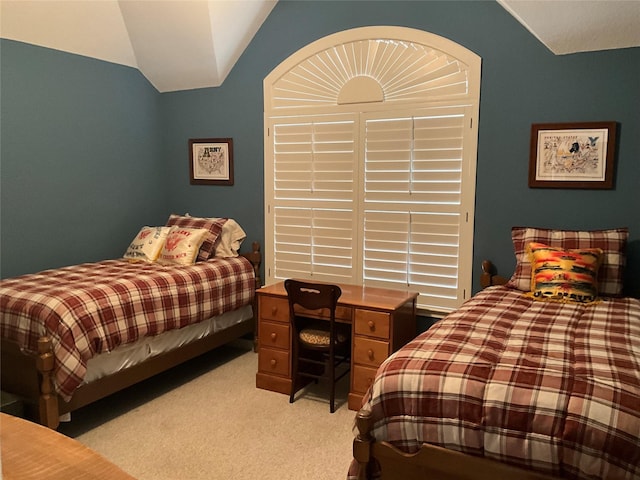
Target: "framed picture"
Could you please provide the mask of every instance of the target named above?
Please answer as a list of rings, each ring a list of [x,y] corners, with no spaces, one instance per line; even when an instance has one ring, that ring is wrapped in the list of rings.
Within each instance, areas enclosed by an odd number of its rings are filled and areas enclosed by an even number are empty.
[[[221,185],[233,185],[234,181],[233,164],[233,143],[231,138],[211,138],[207,139],[189,139],[190,181],[191,184]]]
[[[531,130],[529,177],[529,187],[559,188],[602,189],[613,189],[616,136],[617,122],[587,122],[585,123],[565,123],[533,124]]]

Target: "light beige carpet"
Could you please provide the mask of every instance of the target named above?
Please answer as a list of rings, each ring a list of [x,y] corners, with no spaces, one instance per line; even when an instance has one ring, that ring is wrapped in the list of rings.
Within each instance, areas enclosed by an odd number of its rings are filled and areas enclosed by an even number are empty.
[[[345,478],[352,456],[353,425],[355,413],[347,409],[348,375],[339,385],[339,397],[335,414],[329,414],[327,386],[321,384],[309,392],[300,392],[295,402],[289,405],[288,396],[255,388],[257,356],[250,348],[250,342],[240,340],[83,409],[73,414],[71,423],[62,425],[59,430],[98,452],[140,480],[295,479],[334,480]]]

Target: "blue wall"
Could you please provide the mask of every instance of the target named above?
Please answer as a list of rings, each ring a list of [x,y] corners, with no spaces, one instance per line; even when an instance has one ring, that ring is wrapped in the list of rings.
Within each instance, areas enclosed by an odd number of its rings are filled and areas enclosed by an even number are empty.
[[[160,95],[136,69],[3,39],[1,45],[1,137],[0,154],[1,276],[7,277],[48,268],[121,256],[131,240],[143,224],[164,221],[166,199],[162,192],[168,178],[162,168],[160,125]]]
[[[408,1],[290,1],[280,0],[221,87],[153,95],[152,89],[130,69],[35,47],[16,47],[11,58],[2,53],[2,135],[2,238],[3,276],[33,270],[50,262],[63,263],[64,241],[53,238],[54,247],[36,260],[4,257],[7,245],[11,256],[17,255],[25,244],[19,232],[24,228],[33,233],[51,209],[62,213],[75,205],[67,193],[47,187],[49,177],[62,181],[54,164],[73,161],[79,154],[74,144],[80,126],[84,136],[110,143],[106,150],[118,149],[128,160],[106,167],[94,155],[79,175],[82,185],[94,177],[110,178],[109,185],[132,179],[121,169],[155,170],[156,177],[138,176],[135,185],[145,190],[146,206],[136,208],[130,198],[115,197],[106,202],[101,193],[82,187],[87,207],[80,212],[87,228],[100,229],[106,221],[120,221],[128,215],[131,220],[118,228],[119,237],[105,237],[102,243],[82,247],[86,259],[120,253],[140,224],[161,222],[170,211],[216,216],[231,216],[239,220],[251,239],[263,241],[263,77],[291,54],[316,39],[349,28],[372,25],[400,25],[425,30],[448,38],[479,54],[483,59],[479,135],[474,263],[477,274],[482,259],[491,258],[507,276],[514,267],[509,228],[514,225],[583,229],[630,226],[632,239],[629,255],[634,287],[640,290],[640,217],[637,213],[637,192],[640,187],[640,114],[640,48],[555,56],[497,3],[485,1]],[[620,123],[616,188],[610,191],[529,189],[527,183],[531,123],[613,121]],[[74,108],[50,102],[43,91],[37,102],[22,100],[45,114],[40,130],[48,130],[45,139],[53,141],[59,119],[75,112],[77,124],[69,127],[47,165],[39,165],[34,175],[40,179],[34,191],[45,190],[43,202],[16,185],[24,176],[23,145],[34,145],[33,128],[24,117],[20,102],[5,106],[5,64],[17,68],[25,78],[42,64],[62,74],[75,67],[85,71],[89,84],[69,89],[64,78],[52,79],[49,88],[58,91]],[[235,186],[193,186],[189,184],[187,139],[203,137],[233,137],[234,145]],[[114,98],[126,97],[125,118],[109,122],[109,115],[99,115],[103,124],[92,129],[86,101],[107,103]],[[144,132],[142,140],[122,145],[112,137],[119,132],[119,120]],[[33,95],[18,77],[11,92],[25,98]],[[5,148],[4,141],[7,129],[22,141]],[[11,199],[16,213],[5,219],[5,198]],[[117,77],[118,87],[102,78],[106,76]],[[107,210],[100,220],[92,213]],[[38,223],[28,223],[29,216],[39,219]],[[5,196],[7,185],[11,186],[11,195]],[[5,179],[5,165],[8,161],[9,171]]]
[[[557,56],[553,54],[495,2],[440,2],[280,1],[221,87],[173,93],[163,95],[163,118],[170,171],[173,179],[169,188],[171,204],[180,210],[220,214],[228,210],[238,217],[251,238],[263,239],[263,79],[274,68],[298,49],[324,36],[350,28],[372,25],[401,25],[429,31],[459,43],[483,57],[476,199],[476,227],[474,261],[477,277],[482,259],[492,259],[503,275],[510,275],[515,265],[510,236],[511,226],[518,225],[578,229],[592,229],[629,226],[633,240],[629,252],[633,285],[640,290],[640,217],[637,213],[636,191],[640,188],[640,114],[640,48]],[[606,191],[586,190],[528,189],[528,174],[530,128],[532,123],[614,121],[620,122],[616,189]],[[236,186],[228,192],[220,188],[190,186],[184,160],[188,136],[233,136],[235,150]],[[223,203],[225,198],[231,199],[231,205]]]

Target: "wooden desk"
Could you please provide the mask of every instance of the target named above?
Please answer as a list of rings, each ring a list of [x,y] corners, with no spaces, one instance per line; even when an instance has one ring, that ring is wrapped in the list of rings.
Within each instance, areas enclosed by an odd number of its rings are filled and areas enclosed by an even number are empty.
[[[341,284],[342,293],[336,313],[336,320],[352,324],[352,347],[350,381],[350,390],[347,404],[351,410],[358,410],[361,406],[361,401],[375,375],[378,366],[392,353],[416,336],[416,301],[418,293],[414,292]],[[289,309],[287,296],[283,282],[258,289],[258,344],[259,364],[256,379],[256,387],[289,395],[292,387],[291,370],[291,332],[289,324]]]
[[[94,451],[74,440],[44,426],[0,412],[0,435],[2,470],[2,479],[7,480],[131,480],[135,479]]]

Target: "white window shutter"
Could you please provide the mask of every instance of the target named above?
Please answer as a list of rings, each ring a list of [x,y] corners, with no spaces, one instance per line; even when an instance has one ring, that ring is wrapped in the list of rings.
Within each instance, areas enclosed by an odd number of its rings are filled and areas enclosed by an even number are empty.
[[[471,51],[443,37],[415,29],[388,26],[356,28],[324,37],[297,51],[275,68],[264,80],[265,122],[265,273],[267,284],[292,277],[420,291],[417,305],[422,314],[455,310],[471,293],[473,226],[481,59]]]
[[[316,116],[297,118],[295,124],[288,120],[276,119],[271,125],[273,140],[273,195],[270,206],[274,226],[272,275],[273,279],[300,278],[350,283],[353,279],[354,244],[356,233],[356,210],[355,173],[357,164],[356,151],[356,123],[353,116],[333,117]]]
[[[386,113],[365,115],[364,156],[365,173],[363,202],[360,208],[364,211],[364,253],[363,284],[380,286],[394,284],[399,288],[408,288],[420,292],[419,302],[422,307],[434,310],[450,310],[459,305],[459,283],[461,236],[461,223],[465,222],[469,206],[463,201],[462,188],[464,162],[463,145],[469,113],[464,107],[415,110],[408,115]]]

